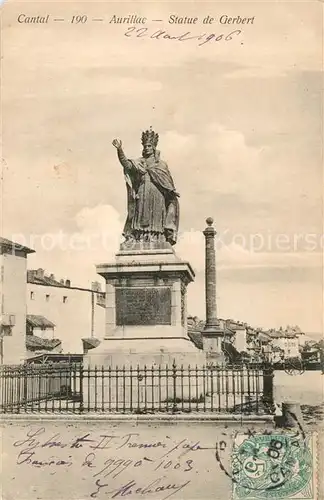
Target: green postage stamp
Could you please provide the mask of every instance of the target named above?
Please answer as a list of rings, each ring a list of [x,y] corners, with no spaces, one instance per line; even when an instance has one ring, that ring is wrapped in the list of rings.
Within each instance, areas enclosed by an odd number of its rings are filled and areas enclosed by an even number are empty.
[[[233,449],[231,462],[232,468],[233,492],[233,500],[242,499],[246,500],[253,499],[316,500],[316,435],[312,434],[306,436],[298,432],[289,431],[284,433],[245,435],[241,434],[236,437]]]

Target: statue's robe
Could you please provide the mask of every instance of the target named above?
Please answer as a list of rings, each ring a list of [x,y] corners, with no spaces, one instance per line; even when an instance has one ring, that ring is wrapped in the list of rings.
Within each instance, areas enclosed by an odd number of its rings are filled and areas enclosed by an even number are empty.
[[[158,154],[155,159],[150,159],[140,158],[136,160],[129,160],[123,163],[125,179],[127,187],[128,214],[123,233],[126,238],[135,234],[147,234],[148,238],[164,235],[166,240],[173,245],[176,243],[179,223],[179,206],[178,199],[175,193],[174,183],[166,163],[160,159]]]

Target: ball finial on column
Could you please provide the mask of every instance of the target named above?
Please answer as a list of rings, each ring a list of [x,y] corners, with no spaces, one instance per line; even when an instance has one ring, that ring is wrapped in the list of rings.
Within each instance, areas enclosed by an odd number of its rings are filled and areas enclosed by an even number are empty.
[[[206,222],[207,226],[203,232],[204,236],[210,238],[208,237],[213,237],[216,235],[216,231],[213,225],[214,224],[214,220],[212,217],[208,217],[207,219],[206,217]]]

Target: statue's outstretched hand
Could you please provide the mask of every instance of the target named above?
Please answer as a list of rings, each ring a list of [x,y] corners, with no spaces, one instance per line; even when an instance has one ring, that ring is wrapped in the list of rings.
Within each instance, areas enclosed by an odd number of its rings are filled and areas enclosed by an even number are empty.
[[[114,139],[112,142],[113,146],[117,149],[120,149],[122,146],[122,141],[118,139]]]
[[[177,197],[180,197],[180,194],[178,192],[174,191],[174,195]]]

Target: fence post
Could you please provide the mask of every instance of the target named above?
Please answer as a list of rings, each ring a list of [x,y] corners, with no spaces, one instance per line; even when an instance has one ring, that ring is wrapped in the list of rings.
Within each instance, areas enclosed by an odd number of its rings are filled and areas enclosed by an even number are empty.
[[[177,381],[177,367],[174,359],[172,367],[173,386],[173,405],[172,412],[176,412],[178,408],[177,407],[177,397],[176,393],[177,391],[176,387]]]
[[[4,404],[4,384],[5,379],[3,375],[3,369],[0,365],[0,408],[3,409],[4,407],[3,402]]]
[[[27,364],[25,364],[24,363],[22,372],[23,374],[23,397],[25,412],[27,408],[28,390],[28,375],[29,369]]]
[[[84,409],[84,405],[83,388],[83,379],[84,375],[83,362],[81,362],[79,370],[79,376],[80,394],[80,401],[79,412],[82,413],[83,413]]]
[[[266,410],[273,414],[274,411],[274,405],[273,388],[274,370],[272,364],[266,361],[263,365],[263,396],[262,400],[264,407],[265,405]]]

